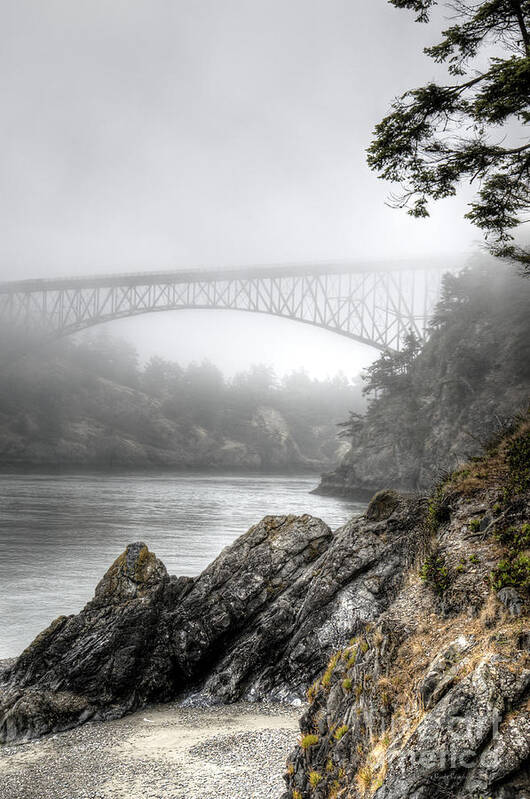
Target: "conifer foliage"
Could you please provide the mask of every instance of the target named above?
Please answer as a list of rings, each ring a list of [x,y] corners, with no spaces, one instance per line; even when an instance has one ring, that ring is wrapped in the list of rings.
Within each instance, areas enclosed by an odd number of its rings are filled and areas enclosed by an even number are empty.
[[[514,231],[527,217],[530,205],[530,0],[454,0],[450,3],[441,3],[437,0],[389,0],[395,7],[413,10],[418,22],[428,22],[433,8],[439,4],[447,8],[450,23],[439,42],[424,50],[434,61],[447,66],[448,80],[442,85],[433,82],[408,91],[394,102],[390,113],[376,126],[373,141],[368,150],[368,164],[381,178],[401,184],[401,192],[391,198],[395,207],[406,207],[413,217],[429,216],[428,202],[455,195],[459,184],[466,181],[478,187],[466,217],[484,232],[492,253],[518,261],[530,273],[530,250],[514,242]]]

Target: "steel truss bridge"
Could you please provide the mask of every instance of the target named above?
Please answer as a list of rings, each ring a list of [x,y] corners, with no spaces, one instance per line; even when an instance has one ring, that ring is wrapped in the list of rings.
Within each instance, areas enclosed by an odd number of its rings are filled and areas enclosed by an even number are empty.
[[[190,309],[219,309],[268,314],[316,326],[382,350],[399,351],[406,333],[411,330],[420,338],[425,338],[429,320],[439,296],[442,270],[438,267],[373,268],[338,264],[330,265],[270,267],[208,271],[151,272],[70,278],[28,280],[0,283],[0,322],[17,327],[26,335],[39,338],[64,336],[98,324],[126,317],[155,312]]]

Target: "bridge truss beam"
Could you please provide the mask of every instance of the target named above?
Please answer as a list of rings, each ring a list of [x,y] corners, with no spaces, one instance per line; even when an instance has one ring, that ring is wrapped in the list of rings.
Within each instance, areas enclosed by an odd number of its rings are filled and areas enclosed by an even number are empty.
[[[225,309],[268,314],[314,325],[383,350],[399,350],[408,331],[413,331],[420,339],[425,337],[428,323],[439,295],[442,272],[438,269],[417,269],[369,270],[321,267],[317,268],[270,268],[256,271],[148,273],[67,279],[22,281],[0,284],[0,319],[10,325],[20,326],[30,334],[64,336],[104,322],[135,315],[162,311],[191,309]]]

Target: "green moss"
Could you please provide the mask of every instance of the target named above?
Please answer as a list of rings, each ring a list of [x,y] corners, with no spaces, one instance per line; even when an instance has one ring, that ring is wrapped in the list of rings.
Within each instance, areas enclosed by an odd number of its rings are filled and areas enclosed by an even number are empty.
[[[475,518],[469,521],[469,529],[474,532],[476,532],[480,529],[481,519],[477,518]]]
[[[345,691],[350,691],[352,688],[352,680],[349,678],[345,678],[342,682],[342,686]]]
[[[317,787],[320,782],[321,782],[323,778],[321,774],[315,771],[311,771],[309,774],[309,781],[311,786],[313,787]]]
[[[334,736],[337,741],[341,740],[348,731],[349,729],[348,724],[347,726],[346,724],[339,727],[335,730]]]
[[[141,582],[145,577],[145,570],[151,558],[152,553],[150,553],[146,545],[140,551],[137,558],[135,565],[134,577],[137,582]]]
[[[469,556],[469,562],[473,564],[477,564],[480,562],[478,556],[474,553]]]
[[[342,651],[339,651],[333,655],[328,664],[327,668],[322,677],[321,681],[321,685],[326,688],[330,687],[331,680],[334,670],[342,655]]]
[[[316,734],[309,734],[303,735],[300,741],[300,745],[302,749],[306,750],[310,747],[315,745],[319,742],[319,738]]]
[[[309,688],[307,692],[307,699],[310,704],[312,704],[318,693],[320,686],[319,680],[316,680]]]

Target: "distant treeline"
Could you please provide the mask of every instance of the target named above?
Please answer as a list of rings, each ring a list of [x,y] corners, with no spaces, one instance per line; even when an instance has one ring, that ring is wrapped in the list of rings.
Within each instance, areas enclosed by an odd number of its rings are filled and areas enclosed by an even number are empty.
[[[353,382],[341,374],[326,380],[313,379],[301,370],[279,378],[269,366],[257,365],[228,379],[211,362],[193,363],[185,367],[157,356],[140,366],[137,353],[130,344],[103,331],[89,337],[62,340],[3,364],[0,385],[0,461],[4,466],[23,464],[130,466],[138,465],[291,467],[298,465],[317,467],[333,462],[337,452],[337,423],[352,409],[362,410],[363,404],[361,381]]]

